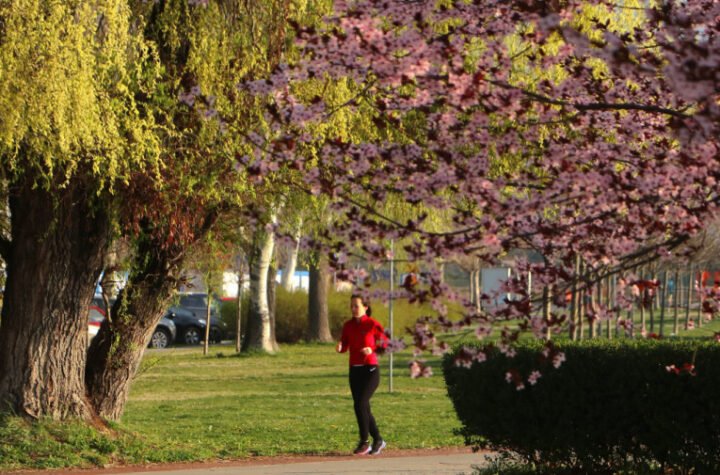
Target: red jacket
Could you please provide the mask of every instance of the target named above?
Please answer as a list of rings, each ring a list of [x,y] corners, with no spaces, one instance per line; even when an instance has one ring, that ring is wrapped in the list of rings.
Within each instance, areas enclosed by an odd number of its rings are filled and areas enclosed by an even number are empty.
[[[377,356],[375,350],[378,346],[384,347],[388,339],[384,332],[382,325],[371,317],[363,315],[359,322],[353,317],[344,324],[341,339],[342,347],[341,352],[350,351],[350,365],[378,365]],[[365,355],[361,350],[366,347],[370,347],[374,351],[369,355]]]

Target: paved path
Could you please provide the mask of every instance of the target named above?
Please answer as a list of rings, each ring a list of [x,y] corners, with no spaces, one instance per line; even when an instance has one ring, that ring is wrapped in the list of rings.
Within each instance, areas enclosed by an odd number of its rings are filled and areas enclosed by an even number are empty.
[[[426,450],[403,451],[384,453],[380,456],[369,456],[353,457],[349,456],[297,457],[272,457],[260,460],[252,459],[224,462],[164,465],[141,467],[121,467],[105,469],[33,472],[16,472],[26,475],[34,475],[40,473],[47,475],[105,475],[116,474],[153,475],[287,475],[324,474],[359,475],[375,474],[386,475],[471,475],[475,472],[474,467],[486,465],[485,457],[486,453],[473,453],[467,449],[451,449],[442,451]]]
[[[418,475],[470,475],[474,472],[473,465],[480,465],[484,463],[483,455],[479,454],[455,454],[447,455],[400,457],[358,457],[347,460],[330,461],[232,467],[224,467],[202,468],[156,472],[132,472],[138,475],[205,475],[287,475],[324,474],[363,475],[367,474]]]

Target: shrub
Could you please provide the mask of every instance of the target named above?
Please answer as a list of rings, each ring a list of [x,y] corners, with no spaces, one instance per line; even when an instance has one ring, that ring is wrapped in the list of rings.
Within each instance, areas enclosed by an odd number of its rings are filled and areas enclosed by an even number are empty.
[[[303,340],[306,336],[306,331],[308,323],[308,294],[302,290],[287,291],[279,285],[276,289],[276,340],[281,343],[293,343]],[[331,290],[328,300],[328,316],[331,334],[337,339],[340,335],[343,323],[350,318],[350,310],[349,305],[351,292],[339,292]],[[410,304],[404,300],[395,300],[394,323],[396,337],[402,335],[407,327],[412,327],[420,316],[434,314],[429,305]],[[232,338],[237,332],[237,306],[234,300],[222,301],[220,310],[221,318],[228,326],[228,333]],[[388,326],[388,307],[380,301],[372,301],[373,316],[380,321],[384,326]],[[249,312],[249,297],[247,292],[243,295],[241,324],[243,328],[247,325],[247,319]]]
[[[717,343],[682,340],[639,340],[616,342],[596,341],[558,344],[557,349],[565,353],[566,360],[559,369],[553,369],[543,359],[539,342],[519,346],[517,355],[511,360],[492,349],[487,362],[476,363],[469,369],[455,366],[455,356],[460,349],[444,357],[443,366],[448,391],[463,427],[462,432],[468,444],[496,449],[506,448],[518,453],[529,462],[542,466],[554,473],[563,468],[571,468],[582,473],[609,473],[630,466],[635,467],[635,472],[658,465],[703,473],[720,473],[720,347]],[[525,388],[521,390],[506,381],[506,375],[513,370],[524,376]],[[534,370],[540,370],[542,375],[535,385],[528,383],[527,376]],[[682,366],[694,361],[694,371]]]

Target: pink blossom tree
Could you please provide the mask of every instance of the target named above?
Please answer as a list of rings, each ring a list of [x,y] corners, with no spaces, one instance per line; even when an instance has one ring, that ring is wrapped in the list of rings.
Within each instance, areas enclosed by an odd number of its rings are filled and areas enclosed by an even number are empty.
[[[510,249],[525,248],[544,256],[542,264],[518,263],[519,271],[533,271],[533,290],[522,278],[512,279],[504,289],[517,297],[489,312],[468,304],[466,315],[459,321],[441,316],[416,325],[415,345],[422,350],[437,347],[432,328],[455,329],[473,323],[480,338],[488,335],[498,320],[520,319],[540,334],[568,324],[563,299],[537,322],[541,289],[553,287],[560,296],[578,280],[576,261],[580,258],[590,271],[583,284],[669,254],[701,229],[717,208],[720,53],[718,46],[719,4],[710,0],[662,2],[652,7],[612,1],[423,1],[360,0],[335,2],[335,13],[322,28],[296,28],[296,41],[304,54],[298,62],[280,65],[269,79],[240,85],[241,90],[271,97],[266,116],[274,133],[253,141],[257,154],[244,159],[251,171],[281,165],[303,170],[308,192],[332,195],[336,209],[346,215],[327,234],[335,237],[333,265],[351,279],[352,272],[344,268],[349,253],[357,251],[347,243],[361,241],[365,258],[384,259],[383,239],[413,238],[406,250],[412,259],[427,260],[462,253],[493,263]],[[371,115],[378,132],[370,140],[323,137],[319,162],[306,160],[296,150],[320,139],[307,133],[308,125],[329,120],[341,109]],[[426,230],[421,217],[401,223],[381,213],[379,205],[390,196],[401,196],[406,202],[451,211],[454,225],[441,232]],[[306,81],[335,81],[350,78],[357,94],[342,105],[328,103],[321,93],[311,98],[298,96],[296,85]],[[437,274],[428,274],[424,284],[406,287],[416,299],[432,299],[448,293]],[[503,330],[501,348],[508,353],[518,331]],[[558,366],[563,358],[548,343],[548,357]],[[468,353],[468,358],[482,361],[484,354]],[[415,364],[415,373],[423,374],[423,366]],[[611,319],[612,310],[600,314]]]

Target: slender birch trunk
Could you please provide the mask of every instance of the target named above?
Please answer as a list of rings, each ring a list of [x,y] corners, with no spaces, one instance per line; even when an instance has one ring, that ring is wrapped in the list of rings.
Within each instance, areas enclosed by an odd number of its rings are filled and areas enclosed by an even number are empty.
[[[284,265],[281,281],[281,286],[288,291],[293,291],[293,280],[298,259],[303,221],[301,219],[298,224],[294,237],[294,245],[287,250],[287,254]]]
[[[263,227],[259,227],[255,233],[249,257],[250,281],[250,310],[247,327],[243,344],[243,351],[258,350],[271,353],[275,351],[276,344],[273,340],[272,323],[268,299],[268,276],[273,254],[275,241],[273,233],[266,231]]]

